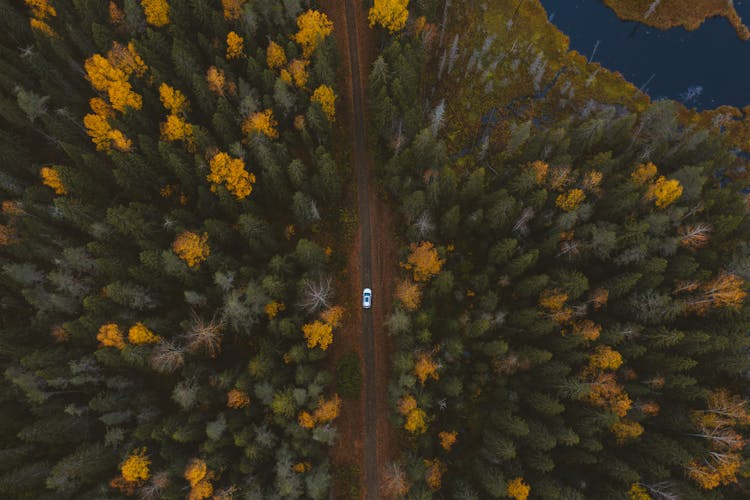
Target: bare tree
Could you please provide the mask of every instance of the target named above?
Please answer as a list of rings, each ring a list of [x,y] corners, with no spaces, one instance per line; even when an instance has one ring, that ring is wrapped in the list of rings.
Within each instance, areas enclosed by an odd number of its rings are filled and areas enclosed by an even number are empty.
[[[171,341],[165,340],[161,340],[155,347],[150,360],[151,365],[153,369],[161,373],[173,373],[184,364],[184,347],[177,344]]]
[[[533,218],[535,214],[533,207],[525,207],[522,211],[519,217],[513,227],[513,231],[518,231],[522,235],[526,235],[529,231],[528,224]]]
[[[396,462],[391,462],[385,466],[382,476],[381,492],[387,497],[396,497],[403,496],[408,492],[411,487],[406,473],[404,470],[402,465]]]
[[[300,306],[309,312],[313,313],[325,307],[329,307],[332,294],[332,279],[329,277],[322,277],[315,280],[304,280],[302,296],[299,302]]]
[[[164,491],[170,484],[168,471],[162,471],[153,475],[148,483],[138,490],[138,495],[141,500],[155,500],[162,498]]]
[[[214,358],[219,354],[221,347],[222,331],[225,325],[224,320],[217,320],[216,313],[208,323],[193,311],[193,320],[190,328],[186,335],[186,346],[189,351],[194,352],[204,348],[209,357]]]
[[[425,211],[419,216],[413,224],[420,238],[424,238],[431,234],[435,228],[435,224],[433,223],[432,218],[429,212]]]

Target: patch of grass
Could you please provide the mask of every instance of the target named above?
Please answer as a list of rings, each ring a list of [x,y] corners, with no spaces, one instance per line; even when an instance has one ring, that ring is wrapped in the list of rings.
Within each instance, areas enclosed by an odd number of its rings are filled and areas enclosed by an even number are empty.
[[[362,384],[362,375],[359,355],[353,351],[345,353],[338,361],[336,370],[337,374],[337,389],[339,394],[346,400],[355,400],[360,397]]]

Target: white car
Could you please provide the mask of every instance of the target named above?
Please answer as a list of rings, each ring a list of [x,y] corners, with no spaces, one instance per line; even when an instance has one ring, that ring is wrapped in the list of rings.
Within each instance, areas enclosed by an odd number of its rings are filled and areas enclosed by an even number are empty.
[[[372,291],[370,288],[364,288],[362,298],[362,305],[364,309],[370,309],[371,307]]]

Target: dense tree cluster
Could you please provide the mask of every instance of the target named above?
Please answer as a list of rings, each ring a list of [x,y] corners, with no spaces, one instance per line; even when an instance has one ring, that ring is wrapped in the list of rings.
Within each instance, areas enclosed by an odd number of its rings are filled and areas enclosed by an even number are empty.
[[[308,1],[68,0],[0,0],[0,171],[0,495],[4,498],[115,498],[125,494],[145,498],[328,498],[331,479],[326,447],[333,442],[340,403],[323,359],[344,311],[335,305],[331,281],[335,265],[321,238],[336,225],[345,177],[329,151],[336,100],[336,55],[331,22]],[[307,336],[306,325],[319,323],[320,327]]]
[[[387,45],[370,70],[371,133],[378,144],[381,179],[401,216],[404,240],[400,258],[403,269],[387,325],[396,343],[390,397],[392,420],[406,444],[402,456],[385,471],[383,491],[408,498],[716,498],[743,498],[748,495],[746,438],[750,429],[747,383],[750,312],[746,299],[750,267],[747,208],[742,182],[729,182],[720,172],[745,165],[722,137],[682,122],[674,103],[658,100],[638,113],[600,101],[566,117],[531,116],[521,102],[502,110],[485,110],[481,122],[465,102],[452,102],[450,84],[438,82],[445,65],[480,64],[494,38],[477,42],[486,48],[461,47],[442,32],[450,2],[423,2],[411,12],[404,31],[394,35],[381,29]],[[474,143],[452,152],[445,143],[460,129],[476,130]],[[517,73],[503,78],[533,81],[521,64]]]

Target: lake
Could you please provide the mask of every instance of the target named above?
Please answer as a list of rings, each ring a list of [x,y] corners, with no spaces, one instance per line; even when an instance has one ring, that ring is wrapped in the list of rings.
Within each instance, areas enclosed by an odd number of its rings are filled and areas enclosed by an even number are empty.
[[[708,19],[698,30],[690,32],[678,27],[663,31],[639,23],[621,21],[614,12],[599,0],[541,0],[552,22],[570,38],[570,46],[585,56],[611,70],[619,71],[637,87],[641,87],[654,99],[666,97],[684,102],[689,108],[708,109],[724,104],[742,107],[750,104],[750,41],[742,41],[725,18]],[[745,23],[750,22],[750,0],[735,0],[735,7]]]

